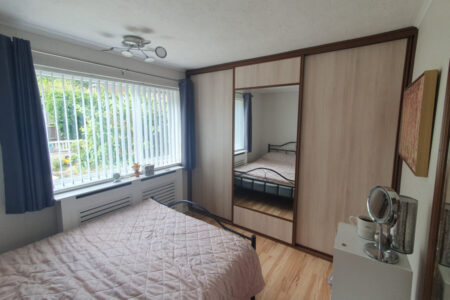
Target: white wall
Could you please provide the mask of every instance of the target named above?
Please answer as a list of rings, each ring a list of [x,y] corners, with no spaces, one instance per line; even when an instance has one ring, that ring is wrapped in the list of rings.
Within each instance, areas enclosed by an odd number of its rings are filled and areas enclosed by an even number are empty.
[[[3,167],[3,162],[0,148],[0,253],[16,248],[40,239],[57,232],[56,209],[55,207],[48,208],[37,212],[30,212],[23,214],[5,214],[5,193]]]
[[[296,141],[297,135],[298,100],[298,92],[284,92],[282,93],[270,93],[264,94],[264,110],[265,119],[264,128],[264,134],[267,144],[281,144],[292,141]]]
[[[252,92],[253,96],[252,103],[252,153],[247,154],[250,162],[257,159],[262,155],[267,153],[268,144],[281,144],[292,141],[296,141],[297,135],[298,92],[257,93]]]
[[[14,36],[29,40],[33,49],[52,53],[101,63],[118,67],[175,79],[180,79],[184,77],[183,71],[169,69],[122,57],[118,55],[111,54],[65,42],[41,35],[23,31],[2,25],[0,25],[0,33],[9,36]],[[0,157],[0,253],[16,248],[50,235],[56,233],[57,228],[56,211],[54,207],[45,209],[41,211],[16,215],[5,215],[5,205],[3,167],[1,156]],[[34,63],[43,65],[82,72],[114,77],[166,86],[177,86],[177,80],[171,80],[134,73],[129,71],[121,72],[120,70],[104,67],[100,67],[93,64],[80,63],[74,60],[70,60],[33,53]]]
[[[423,279],[425,265],[431,209],[433,197],[438,152],[441,130],[447,73],[450,56],[450,1],[446,0],[433,0],[418,27],[419,31],[413,76],[413,80],[419,76],[426,70],[435,69],[439,69],[441,72],[433,134],[428,178],[415,177],[407,165],[403,162],[402,172],[401,189],[401,193],[405,195],[410,196],[418,200],[419,204],[416,228],[415,245],[414,253],[408,257],[414,273],[413,278],[413,282],[412,299],[422,299]]]

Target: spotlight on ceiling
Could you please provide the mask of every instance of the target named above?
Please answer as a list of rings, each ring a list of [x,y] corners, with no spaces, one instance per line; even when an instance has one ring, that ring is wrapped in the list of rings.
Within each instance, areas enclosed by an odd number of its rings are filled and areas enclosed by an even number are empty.
[[[164,58],[167,56],[167,52],[166,49],[160,46],[159,46],[155,48],[155,54],[160,58]]]
[[[121,51],[121,54],[126,57],[131,58],[129,57],[133,57],[133,54],[129,51],[131,50],[125,50]]]

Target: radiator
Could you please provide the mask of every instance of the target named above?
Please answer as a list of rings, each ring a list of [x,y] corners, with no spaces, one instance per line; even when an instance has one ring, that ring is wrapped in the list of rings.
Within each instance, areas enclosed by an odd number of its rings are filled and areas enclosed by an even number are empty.
[[[152,198],[164,203],[168,203],[174,201],[183,199],[183,172],[181,168],[170,172],[152,177],[145,177],[138,179],[126,181],[119,183],[108,183],[95,188],[85,189],[84,192],[71,192],[69,197],[57,197],[57,216],[58,228],[59,232],[68,230],[86,222],[91,221],[111,213],[135,204],[147,199]]]
[[[244,165],[247,164],[247,153],[245,152],[234,156],[234,168],[239,167]]]
[[[166,204],[175,201],[176,199],[175,183],[174,182],[170,182],[170,183],[154,187],[150,189],[143,191],[142,196],[142,200],[146,200],[150,198],[152,198],[158,201]]]
[[[97,206],[89,209],[87,209],[80,211],[80,223],[83,223],[91,220],[96,219],[104,215],[118,210],[131,205],[132,203],[132,197],[130,196],[126,196],[126,197],[100,205]]]

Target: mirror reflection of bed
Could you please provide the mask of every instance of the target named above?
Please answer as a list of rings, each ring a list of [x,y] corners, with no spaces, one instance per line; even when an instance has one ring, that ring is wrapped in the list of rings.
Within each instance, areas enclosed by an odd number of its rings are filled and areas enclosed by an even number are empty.
[[[293,218],[295,187],[295,175],[297,136],[298,94],[298,85],[264,88],[235,91],[234,172],[233,176],[234,188],[233,205],[237,206],[287,221],[292,222]],[[251,97],[250,109],[248,101]]]

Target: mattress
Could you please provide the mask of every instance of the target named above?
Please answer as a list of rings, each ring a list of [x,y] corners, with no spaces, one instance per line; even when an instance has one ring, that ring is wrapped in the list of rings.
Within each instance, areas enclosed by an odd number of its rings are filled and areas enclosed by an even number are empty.
[[[272,169],[276,171],[285,177],[290,180],[287,180],[275,173],[267,170],[256,170],[246,174],[242,174],[244,178],[258,179],[262,179],[268,181],[289,186],[294,187],[295,173],[295,153],[273,152],[267,153],[257,160],[240,167],[237,167],[233,170],[238,171],[234,173],[237,175],[241,175],[240,172],[246,172],[253,169],[258,168],[267,168]]]
[[[168,208],[152,200],[146,200],[141,203],[83,225],[68,232],[58,234],[21,248],[0,255],[0,299],[53,299],[57,298],[82,299],[248,299],[262,290],[264,285],[260,264],[256,252],[247,241],[236,235]]]

